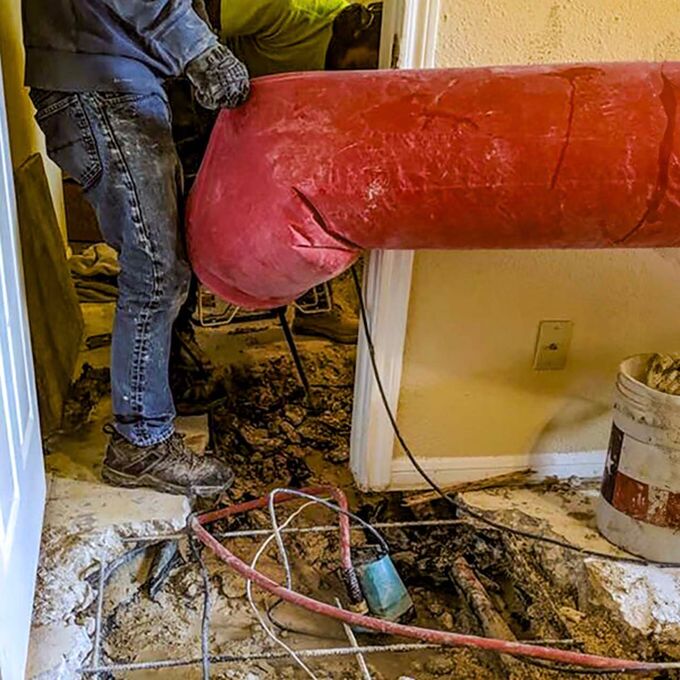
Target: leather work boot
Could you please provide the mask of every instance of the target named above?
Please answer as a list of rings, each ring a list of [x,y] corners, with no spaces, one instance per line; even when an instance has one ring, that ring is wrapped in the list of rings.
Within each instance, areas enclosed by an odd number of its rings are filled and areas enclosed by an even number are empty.
[[[168,439],[154,446],[141,447],[133,445],[111,428],[109,432],[111,437],[105,457],[102,473],[104,481],[114,486],[131,487],[146,487],[165,493],[204,496],[215,496],[229,488],[234,480],[234,474],[227,465],[213,457],[196,455],[185,443],[183,435],[175,433]]]
[[[229,387],[227,376],[223,370],[215,367],[198,343],[192,326],[188,323],[176,324],[173,334],[170,365],[169,370],[170,384],[177,413],[182,416],[202,415],[224,402],[229,397]]]
[[[358,338],[359,322],[358,314],[359,308],[359,302],[351,273],[346,272],[327,284],[325,293],[314,288],[310,293],[316,292],[318,294],[304,296],[298,302],[293,327],[294,332],[301,335],[321,336],[341,344],[356,344]],[[306,302],[310,299],[316,299],[321,303],[319,311],[313,311],[314,304],[309,305],[310,312],[305,313],[305,305],[299,302]]]
[[[330,311],[319,313],[301,313],[297,311],[293,324],[293,331],[298,335],[317,336],[326,338],[341,344],[353,344],[357,343],[359,325],[357,316],[349,313],[335,303]]]

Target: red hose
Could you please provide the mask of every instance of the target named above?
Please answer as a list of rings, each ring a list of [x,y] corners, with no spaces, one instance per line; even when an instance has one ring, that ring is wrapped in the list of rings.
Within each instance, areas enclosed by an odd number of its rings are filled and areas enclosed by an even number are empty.
[[[373,630],[380,633],[422,640],[431,643],[455,647],[469,647],[517,656],[523,656],[577,666],[615,671],[643,672],[665,670],[669,668],[668,664],[619,659],[509,641],[404,625],[344,610],[290,590],[250,567],[218,541],[204,528],[205,524],[263,506],[268,503],[269,495],[257,500],[235,505],[191,518],[190,528],[196,536],[222,560],[247,580],[254,582],[266,591],[281,599],[321,615],[341,621],[349,625]],[[340,490],[330,487],[317,487],[303,490],[312,495],[331,494],[342,508],[346,509],[346,498]],[[346,515],[340,515],[342,550],[349,549],[349,521]],[[296,498],[281,493],[282,502]]]
[[[209,524],[218,520],[268,506],[271,494],[268,494],[261,498],[233,505],[203,514],[198,519],[201,525]],[[351,554],[351,532],[348,514],[339,513],[339,519],[341,564],[343,569],[350,571],[354,570]],[[298,491],[314,496],[330,496],[334,499],[341,510],[348,511],[348,502],[343,491],[336,487],[323,485],[303,488]],[[300,500],[299,496],[282,492],[276,494],[275,503],[284,503],[293,500]]]

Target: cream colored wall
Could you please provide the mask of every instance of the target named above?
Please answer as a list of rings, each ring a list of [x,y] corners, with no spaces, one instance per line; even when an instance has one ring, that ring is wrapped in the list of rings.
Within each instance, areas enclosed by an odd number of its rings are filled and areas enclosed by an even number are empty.
[[[44,153],[44,139],[33,119],[34,110],[29,98],[27,89],[23,87],[24,59],[21,25],[21,0],[0,0],[0,54],[5,92],[13,166],[16,168],[24,162],[29,155],[37,151]],[[61,180],[61,174],[55,165],[47,161],[48,178],[59,221],[65,235],[65,226]]]
[[[672,0],[441,0],[442,9],[438,42],[438,64],[443,67],[500,64],[546,63],[584,61],[656,60],[676,59],[680,57],[680,3]]]
[[[680,349],[680,251],[537,252],[420,252],[416,256],[398,420],[415,451],[424,456],[497,456],[538,452],[592,451],[607,448],[612,388],[618,362],[630,353]],[[547,62],[680,59],[680,1],[663,0],[442,0],[438,56],[439,67]],[[576,324],[567,370],[557,372],[534,372],[531,367],[538,322],[553,319],[570,319]]]

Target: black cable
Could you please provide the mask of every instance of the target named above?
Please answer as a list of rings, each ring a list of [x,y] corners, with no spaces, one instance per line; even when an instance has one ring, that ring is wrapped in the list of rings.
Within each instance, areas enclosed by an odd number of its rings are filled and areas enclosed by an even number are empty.
[[[514,528],[487,518],[486,516],[471,509],[463,502],[459,495],[453,497],[444,491],[428,474],[422,467],[405,440],[397,423],[386,395],[375,356],[375,348],[372,337],[362,288],[355,267],[352,267],[352,275],[359,302],[363,330],[366,338],[372,369],[381,399],[395,436],[404,452],[420,475],[439,496],[453,506],[456,510],[498,530],[531,540],[555,545],[585,555],[616,562],[623,562],[647,566],[651,565],[668,568],[680,566],[680,564],[668,563],[661,563],[635,558],[622,557],[578,547],[565,541]],[[550,662],[522,657],[517,657],[523,662],[550,671],[573,675],[586,675],[590,676],[631,674],[631,670],[582,669],[561,666]]]
[[[361,321],[367,344],[373,374],[381,399],[395,436],[400,446],[416,470],[432,489],[443,499],[452,505],[458,513],[462,513],[476,520],[500,531],[526,539],[556,546],[584,555],[614,562],[629,563],[644,566],[654,566],[664,568],[675,568],[680,567],[680,563],[664,563],[632,557],[617,556],[594,550],[579,547],[566,541],[514,528],[488,518],[484,514],[471,509],[464,503],[458,495],[452,496],[444,491],[430,476],[423,468],[403,437],[385,392],[375,356],[375,350],[362,289],[356,270],[353,266],[351,271],[359,302]]]

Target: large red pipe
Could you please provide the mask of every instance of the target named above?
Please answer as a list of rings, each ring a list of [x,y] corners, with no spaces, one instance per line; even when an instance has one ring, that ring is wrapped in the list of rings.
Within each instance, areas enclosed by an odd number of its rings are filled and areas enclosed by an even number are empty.
[[[680,63],[626,63],[540,67],[290,74],[255,81],[251,101],[242,109],[221,112],[188,206],[188,234],[191,262],[203,283],[234,304],[264,309],[289,302],[305,291],[349,267],[364,249],[588,248],[674,246],[680,244],[680,138],[676,133]]]

